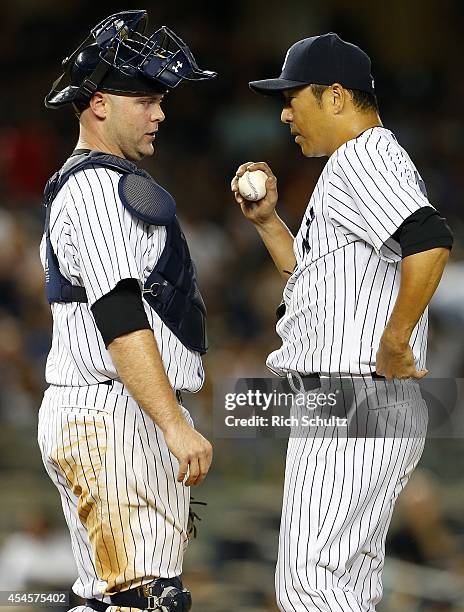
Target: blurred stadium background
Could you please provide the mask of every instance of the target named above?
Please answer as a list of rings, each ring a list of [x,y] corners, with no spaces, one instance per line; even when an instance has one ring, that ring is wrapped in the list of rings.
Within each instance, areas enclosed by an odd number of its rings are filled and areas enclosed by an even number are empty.
[[[274,311],[283,288],[263,247],[229,196],[229,182],[239,162],[266,159],[279,177],[281,214],[295,230],[325,160],[304,160],[279,121],[279,105],[250,93],[247,81],[274,75],[280,68],[285,49],[297,39],[331,30],[366,49],[371,55],[384,125],[394,131],[414,160],[427,185],[431,202],[446,216],[455,234],[455,248],[441,286],[432,304],[429,358],[430,376],[464,377],[464,224],[461,210],[464,192],[463,53],[464,2],[457,0],[389,0],[382,2],[331,0],[297,1],[256,0],[229,2],[147,2],[151,25],[169,25],[190,43],[201,66],[220,72],[217,81],[184,87],[165,100],[166,120],[158,135],[156,156],[143,164],[175,196],[197,266],[209,313],[210,351],[206,359],[208,378],[203,392],[186,401],[201,430],[213,435],[213,382],[224,376],[265,376],[264,358],[279,343],[274,330]],[[0,30],[0,62],[2,81],[0,122],[0,589],[70,589],[75,573],[57,494],[45,476],[36,442],[36,417],[44,385],[44,366],[50,340],[50,313],[43,294],[43,276],[37,256],[43,221],[41,195],[45,181],[72,151],[79,127],[70,110],[46,112],[41,101],[59,72],[61,59],[76,46],[89,27],[108,14],[144,3],[77,0],[8,0],[2,3]],[[277,610],[273,597],[273,576],[279,521],[285,445],[283,440],[215,440],[215,464],[206,483],[194,495],[210,504],[198,512],[203,518],[198,539],[191,544],[185,563],[185,581],[194,593],[195,612],[261,612]],[[397,508],[389,538],[382,612],[464,611],[464,507],[462,439],[429,439],[421,465]]]

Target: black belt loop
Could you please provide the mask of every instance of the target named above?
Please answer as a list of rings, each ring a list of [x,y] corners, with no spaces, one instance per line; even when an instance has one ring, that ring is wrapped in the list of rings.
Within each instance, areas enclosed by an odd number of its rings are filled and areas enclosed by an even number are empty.
[[[309,391],[320,387],[321,385],[321,381],[319,373],[314,373],[309,375],[305,375],[301,377],[305,391]]]
[[[287,378],[285,383],[288,387],[293,393],[305,393],[310,391],[321,387],[321,381],[319,373],[314,373],[303,375],[299,373],[292,371],[287,371]],[[296,380],[297,386],[295,385],[294,380]]]
[[[181,391],[177,390],[175,390],[176,399],[179,404],[183,406],[183,403]]]

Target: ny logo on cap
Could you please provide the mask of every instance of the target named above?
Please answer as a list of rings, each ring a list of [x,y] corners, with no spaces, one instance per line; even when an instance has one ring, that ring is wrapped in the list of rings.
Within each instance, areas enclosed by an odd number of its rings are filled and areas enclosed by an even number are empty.
[[[172,67],[172,70],[177,73],[178,73],[179,69],[182,68],[183,64],[181,63],[183,62],[177,61],[176,65]]]

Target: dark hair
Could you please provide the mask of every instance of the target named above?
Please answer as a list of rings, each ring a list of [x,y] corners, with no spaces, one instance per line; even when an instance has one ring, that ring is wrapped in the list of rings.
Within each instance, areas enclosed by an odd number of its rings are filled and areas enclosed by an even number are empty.
[[[352,94],[353,102],[356,108],[361,111],[372,111],[379,112],[378,102],[375,94],[355,89],[346,89]],[[328,87],[328,86],[317,84],[311,84],[311,90],[320,107],[323,93]]]

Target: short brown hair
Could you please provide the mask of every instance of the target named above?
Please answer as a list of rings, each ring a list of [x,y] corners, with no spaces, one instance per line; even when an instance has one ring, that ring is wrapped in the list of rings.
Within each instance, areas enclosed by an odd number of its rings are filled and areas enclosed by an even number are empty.
[[[355,89],[346,89],[351,93],[355,107],[359,110],[364,112],[371,111],[379,112],[378,102],[375,94]],[[311,84],[311,90],[320,107],[321,105],[322,95],[328,86],[317,84]]]

